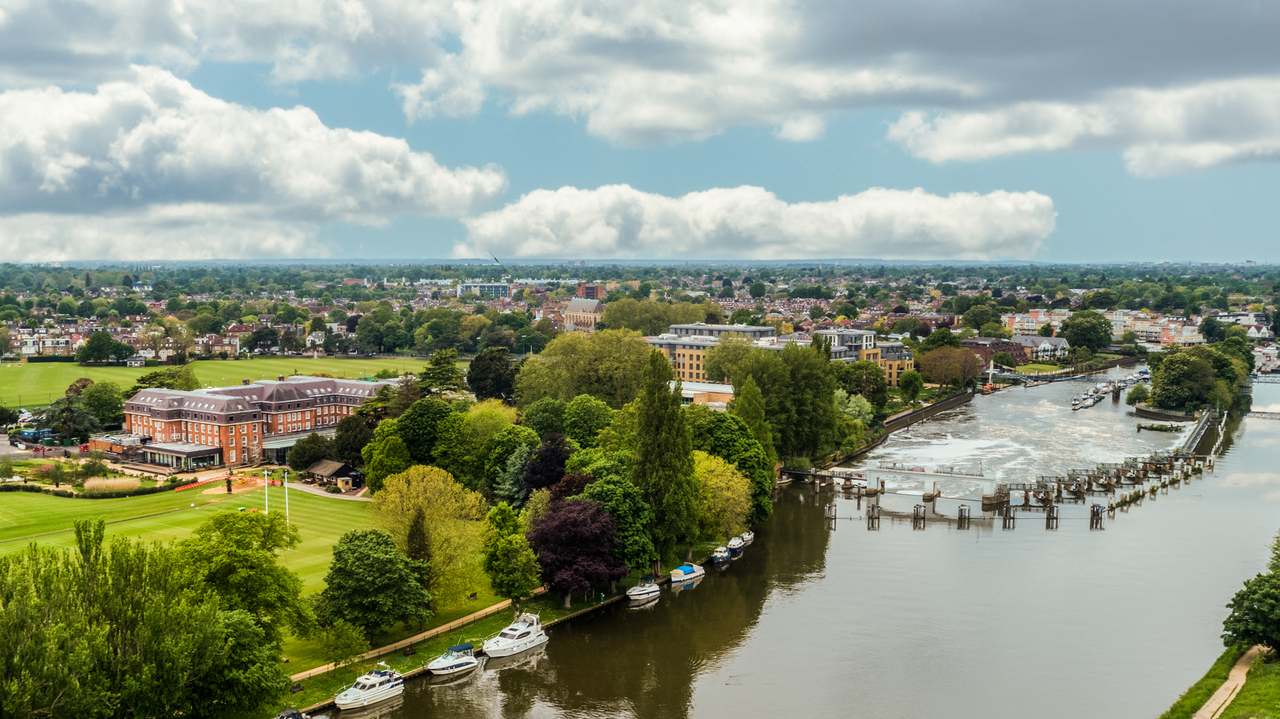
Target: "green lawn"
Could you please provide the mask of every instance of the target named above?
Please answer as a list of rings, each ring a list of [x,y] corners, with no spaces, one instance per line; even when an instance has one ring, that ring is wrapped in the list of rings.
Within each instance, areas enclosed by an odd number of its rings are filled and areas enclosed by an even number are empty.
[[[1159,719],[1190,719],[1195,713],[1225,681],[1233,664],[1244,651],[1244,647],[1230,647],[1222,653],[1202,678],[1190,687]]]
[[[150,540],[171,540],[186,537],[213,512],[263,508],[264,497],[262,489],[232,495],[204,493],[203,488],[116,499],[74,499],[24,492],[0,493],[0,555],[19,551],[31,541],[54,546],[70,546],[73,540],[72,525],[76,519],[102,518],[108,522],[108,537],[138,537]],[[348,501],[294,491],[289,493],[290,520],[299,528],[301,544],[282,554],[282,562],[300,576],[306,592],[320,591],[331,557],[331,548],[341,534],[351,529],[372,526],[371,503]],[[269,497],[273,511],[284,510],[284,490],[274,486]]]
[[[1040,374],[1056,372],[1064,368],[1057,365],[1042,363],[1030,363],[1016,368],[1016,371],[1022,374]]]
[[[1247,677],[1246,682],[1237,695],[1228,706],[1220,719],[1280,719],[1280,659],[1271,658],[1269,662],[1264,655],[1256,660]]]
[[[320,373],[349,378],[368,377],[385,368],[400,372],[421,370],[427,362],[422,358],[379,358],[367,359],[283,357],[270,357],[239,360],[197,360],[189,364],[203,386],[222,386],[238,384],[243,380],[273,379],[281,375]],[[96,381],[114,381],[126,390],[137,377],[160,368],[99,367],[87,367],[72,363],[0,363],[0,406],[17,407],[44,406],[62,396],[66,387],[80,377],[87,377]]]

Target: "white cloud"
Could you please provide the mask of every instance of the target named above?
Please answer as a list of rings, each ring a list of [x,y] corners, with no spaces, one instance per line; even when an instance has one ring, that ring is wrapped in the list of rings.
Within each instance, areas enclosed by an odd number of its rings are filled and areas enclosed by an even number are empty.
[[[889,128],[888,136],[914,155],[935,162],[982,159],[1031,151],[1048,151],[1080,146],[1123,145],[1126,165],[1135,175],[1152,176],[1199,169],[1230,162],[1280,158],[1280,78],[1248,78],[1160,90],[1131,89],[1109,92],[1094,101],[1082,103],[1022,103],[987,111],[943,113],[929,118],[921,112],[906,113]]]
[[[626,185],[609,185],[594,189],[564,188],[531,192],[503,208],[466,220],[468,239],[453,248],[456,257],[485,256],[577,258],[622,257],[655,258],[852,258],[856,257],[978,259],[1032,257],[1053,229],[1057,218],[1051,198],[1034,192],[958,193],[941,197],[921,190],[872,189],[828,201],[787,203],[760,187],[720,188],[673,197],[643,192]]]
[[[158,234],[135,247],[148,247],[148,256],[203,256],[212,248],[237,256],[304,250],[298,240],[320,221],[343,221],[379,226],[400,213],[456,217],[467,214],[501,194],[506,178],[497,167],[443,167],[428,153],[414,151],[403,139],[325,126],[309,108],[257,110],[211,97],[165,71],[140,66],[129,80],[104,83],[92,92],[71,92],[53,88],[0,91],[0,216],[6,240],[38,240],[55,248],[83,243],[82,257],[95,257],[112,232],[141,239],[150,225]],[[181,248],[156,243],[175,237],[180,218],[187,218],[206,248]],[[69,218],[64,222],[40,223],[57,214]],[[98,212],[107,219],[98,227],[78,227],[97,223]]]

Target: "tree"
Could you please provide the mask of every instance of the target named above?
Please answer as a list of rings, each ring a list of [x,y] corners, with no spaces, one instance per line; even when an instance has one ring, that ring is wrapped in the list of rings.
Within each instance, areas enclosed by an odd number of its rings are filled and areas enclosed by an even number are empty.
[[[1272,545],[1272,560],[1267,571],[1245,581],[1243,587],[1237,591],[1227,606],[1231,612],[1224,621],[1222,638],[1226,644],[1252,645],[1259,644],[1270,648],[1273,653],[1280,652],[1280,568],[1276,559],[1280,554],[1280,536]]]
[[[73,550],[35,546],[0,563],[0,627],[7,639],[7,651],[0,652],[0,676],[4,676],[3,715],[15,717],[100,717],[126,715],[137,717],[213,717],[259,714],[289,686],[278,659],[278,648],[269,641],[248,612],[221,608],[221,599],[202,585],[176,547],[118,539],[105,545],[103,521],[76,523]]]
[[[1151,404],[1161,408],[1182,411],[1189,411],[1201,407],[1207,402],[1215,382],[1214,368],[1207,359],[1187,352],[1175,352],[1165,357],[1153,373],[1151,396]]]
[[[522,425],[510,425],[499,431],[490,441],[488,447],[488,454],[485,464],[485,474],[493,483],[505,473],[511,456],[521,451],[525,461],[530,453],[540,445],[539,435],[531,429]]]
[[[478,399],[494,398],[509,402],[514,396],[514,387],[516,370],[509,350],[504,347],[491,347],[480,352],[471,362],[467,372],[467,384]]]
[[[739,471],[721,458],[699,451],[693,451],[694,476],[698,491],[696,510],[700,537],[710,540],[719,541],[735,536],[746,529],[751,506],[750,483]]]
[[[438,438],[439,425],[443,419],[454,411],[446,401],[437,397],[427,397],[416,401],[409,405],[402,415],[396,418],[398,432],[414,462],[422,464],[432,464],[435,460],[434,451]]]
[[[729,407],[729,411],[742,419],[747,425],[752,435],[760,443],[770,467],[776,464],[776,451],[774,445],[774,433],[766,417],[764,398],[753,377],[748,376],[736,391],[735,396]]]
[[[1112,335],[1112,324],[1104,315],[1092,310],[1084,310],[1072,314],[1067,320],[1063,322],[1059,334],[1066,339],[1072,347],[1084,347],[1094,352],[1100,351],[1111,343]]]
[[[613,410],[604,402],[590,395],[582,394],[572,399],[565,405],[564,420],[564,434],[577,443],[580,447],[587,448],[594,446],[597,434],[612,422]]]
[[[457,351],[450,349],[440,349],[433,352],[430,357],[427,365],[419,377],[419,385],[423,395],[427,396],[459,391],[465,386],[463,372],[458,366]]]
[[[993,321],[998,317],[989,305],[983,304],[976,304],[963,313],[962,320],[965,325],[976,330]]]
[[[655,350],[650,353],[643,388],[638,399],[637,413],[638,427],[634,481],[644,494],[654,513],[651,536],[659,558],[669,556],[679,544],[692,541],[697,529],[695,507],[697,489],[694,483],[691,440],[681,408],[682,401],[679,386],[670,387],[671,367],[660,351]]]
[[[429,604],[432,598],[421,583],[422,571],[397,547],[390,534],[383,530],[351,530],[342,535],[333,549],[333,558],[325,580],[325,588],[318,597],[315,610],[323,625],[330,625],[341,620],[361,628],[370,640],[382,629],[398,622],[424,623],[430,616]]]
[[[862,395],[878,412],[888,400],[888,385],[883,371],[877,363],[867,360],[860,360],[850,363],[837,363],[833,365],[837,383],[850,395]]]
[[[712,411],[703,406],[691,405],[684,410],[694,450],[699,450],[720,458],[730,463],[749,480],[751,487],[751,504],[750,521],[757,522],[765,520],[772,512],[772,499],[776,484],[774,465],[768,460],[762,447],[752,434],[748,425],[743,419],[732,413]]]
[[[272,351],[278,347],[280,343],[280,336],[277,330],[265,326],[256,328],[248,337],[245,345],[248,350],[252,352],[268,352]]]
[[[420,506],[414,508],[412,517],[408,526],[405,543],[405,553],[408,558],[413,561],[421,572],[420,578],[424,587],[430,591],[434,585],[430,546],[428,535],[425,510]]]
[[[786,387],[776,389],[783,393],[780,402],[783,412],[778,426],[780,430],[779,446],[782,456],[810,458],[834,449],[836,418],[833,398],[836,385],[828,358],[823,347],[819,345],[804,347],[791,343],[780,353],[788,372]]]
[[[95,383],[84,389],[80,396],[85,410],[92,415],[101,427],[119,427],[123,417],[123,399],[119,386],[112,382],[105,381]]]
[[[591,589],[614,582],[626,574],[626,568],[618,555],[615,523],[608,513],[592,500],[553,501],[530,531],[528,537],[536,555],[544,577],[551,590],[564,593],[564,606],[569,608],[574,593],[585,593]]]
[[[87,441],[90,435],[100,430],[101,426],[93,415],[87,411],[81,398],[77,397],[65,397],[52,403],[46,412],[45,423],[61,437],[74,439],[82,443]]]
[[[1200,332],[1206,342],[1214,343],[1226,338],[1226,329],[1221,322],[1214,317],[1210,316],[1203,319],[1200,325]]]
[[[390,475],[406,470],[413,462],[406,447],[397,430],[397,419],[384,419],[375,429],[371,440],[361,451],[365,469],[366,481],[370,491],[375,493],[381,489],[384,479]]]
[[[127,359],[133,352],[129,346],[117,341],[107,331],[95,331],[76,352],[76,360],[82,364],[94,364]]]
[[[918,363],[924,376],[932,382],[963,388],[971,384],[982,372],[982,360],[969,349],[958,347],[942,347],[927,352],[920,356]]]
[[[920,347],[923,353],[942,347],[960,347],[960,339],[946,327],[941,327],[932,332],[921,342]]]
[[[564,476],[566,462],[573,453],[573,449],[563,435],[553,434],[546,437],[529,458],[524,473],[524,486],[529,491],[550,488]]]
[[[312,433],[300,439],[288,450],[287,457],[288,466],[298,472],[302,472],[317,462],[334,457],[334,441],[316,433]]]
[[[1042,337],[1051,337],[1055,336],[1054,326],[1050,323],[1046,323],[1041,325],[1038,331],[1038,335]]]
[[[279,563],[279,552],[297,547],[300,539],[297,529],[285,521],[284,515],[238,512],[217,512],[196,529],[192,536],[178,545],[185,560],[205,585],[218,594],[225,609],[243,610],[252,616],[270,642],[277,644],[281,641],[284,629],[288,628],[298,635],[307,635],[313,621],[308,603],[303,600],[301,579]]]
[[[338,422],[334,440],[333,450],[335,458],[354,466],[359,466],[363,464],[362,450],[373,438],[374,431],[366,417],[359,415],[348,415]]]
[[[421,568],[429,583],[426,587],[436,602],[448,603],[460,600],[473,590],[478,581],[477,570],[473,563],[479,525],[487,509],[483,496],[464,487],[443,469],[418,465],[386,478],[383,489],[373,499],[375,519],[406,552],[421,553],[412,548],[411,536],[421,512],[421,527],[425,529],[430,566]]]
[[[899,375],[899,389],[904,399],[909,402],[915,402],[923,389],[923,379],[920,373],[914,370],[909,370]]]
[[[454,413],[444,418],[438,426],[436,443],[433,455],[437,465],[450,472],[463,486],[479,491],[488,497],[492,490],[490,484],[494,478],[486,472],[494,438],[504,429],[513,425],[517,410],[497,400],[489,399],[473,405],[464,413]]]
[[[531,596],[541,583],[540,565],[525,535],[517,515],[510,505],[501,502],[488,512],[484,541],[484,568],[496,593],[500,596],[510,599],[516,604]]]
[[[623,563],[632,570],[650,566],[658,557],[649,533],[654,520],[652,510],[640,489],[627,478],[616,475],[607,475],[589,483],[577,499],[593,501],[599,504],[614,519],[618,553]]]
[[[132,397],[144,388],[164,388],[182,390],[197,390],[201,385],[190,366],[166,368],[145,374],[138,378],[132,388],[125,393],[125,397]]]
[[[979,329],[979,335],[983,337],[1008,338],[1011,335],[1002,323],[993,321],[983,324]]]
[[[317,638],[320,644],[323,658],[340,667],[348,664],[369,649],[369,643],[362,629],[344,620],[339,619],[334,621],[328,626],[321,628]]]
[[[564,434],[564,422],[565,402],[551,397],[544,397],[533,402],[523,409],[520,419],[521,423],[533,429],[542,439],[552,433]]]
[[[0,406],[0,427],[8,426],[17,422],[20,416],[17,410],[8,407]]]
[[[525,406],[545,397],[552,397],[566,402],[579,394],[592,394],[613,407],[620,407],[634,398],[641,385],[646,359],[651,348],[638,333],[627,330],[605,330],[597,333],[567,333],[554,338],[541,353],[526,360],[521,366],[516,379],[516,393],[519,404]]]
[[[749,284],[749,294],[754,299],[760,299],[766,294],[767,289],[764,283],[759,281]]]
[[[1133,406],[1148,400],[1150,393],[1146,384],[1135,384],[1129,391],[1126,396],[1125,400],[1128,405]]]
[[[495,500],[505,502],[518,509],[523,506],[529,492],[524,482],[524,476],[529,457],[532,453],[532,449],[526,446],[518,446],[507,458],[507,462],[502,472],[493,484],[493,495]]]

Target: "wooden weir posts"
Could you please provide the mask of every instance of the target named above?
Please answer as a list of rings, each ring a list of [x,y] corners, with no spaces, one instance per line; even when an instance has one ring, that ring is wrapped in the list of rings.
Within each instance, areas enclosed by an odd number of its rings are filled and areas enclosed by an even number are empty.
[[[912,526],[914,530],[924,530],[926,526],[927,516],[927,507],[923,504],[917,504],[913,507]]]

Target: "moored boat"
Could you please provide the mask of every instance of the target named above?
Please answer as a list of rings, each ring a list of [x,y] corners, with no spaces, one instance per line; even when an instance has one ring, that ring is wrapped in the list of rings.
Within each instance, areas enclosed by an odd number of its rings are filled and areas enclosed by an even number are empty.
[[[711,560],[713,563],[720,564],[728,563],[731,559],[728,547],[720,546],[714,549],[711,555]]]
[[[483,645],[483,652],[490,657],[508,657],[545,644],[549,639],[542,627],[539,616],[531,613],[521,613],[515,621],[493,637],[486,640]]]
[[[659,596],[661,589],[657,584],[649,580],[647,580],[630,588],[625,592],[628,599],[634,602],[646,602]]]
[[[401,674],[382,663],[383,668],[371,671],[358,677],[354,684],[340,693],[335,697],[334,704],[340,709],[348,709],[366,707],[401,695],[404,690],[404,681]]]
[[[466,643],[449,647],[444,653],[434,659],[425,666],[430,675],[441,677],[461,675],[477,668],[481,663],[479,658],[475,656],[473,644]]]
[[[744,547],[749,546],[754,540],[754,532],[750,530],[746,530],[738,537],[742,540]]]
[[[685,563],[680,565],[671,571],[671,579],[674,585],[700,579],[705,575],[705,570],[702,566],[691,563]]]
[[[736,559],[742,556],[744,545],[740,537],[732,537],[727,544],[727,548],[732,559]]]

